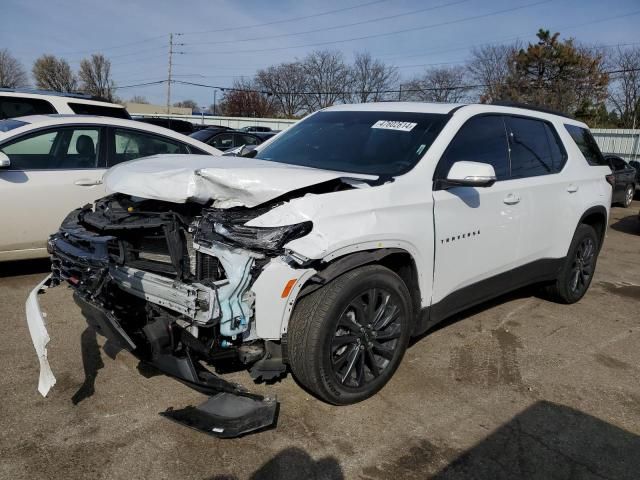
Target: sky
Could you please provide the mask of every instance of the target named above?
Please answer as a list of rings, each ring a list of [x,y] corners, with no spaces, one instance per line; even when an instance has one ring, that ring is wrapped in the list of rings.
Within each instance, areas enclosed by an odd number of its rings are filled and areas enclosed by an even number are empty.
[[[167,79],[169,33],[175,33],[174,79],[220,87],[232,86],[234,78],[252,76],[257,69],[274,64],[296,60],[317,49],[340,50],[349,62],[357,52],[366,52],[398,68],[402,78],[407,79],[430,67],[461,64],[468,59],[473,46],[514,41],[533,42],[540,27],[560,32],[562,38],[572,37],[581,43],[614,46],[621,44],[640,45],[640,2],[636,0],[328,0],[321,1],[268,0],[181,0],[2,0],[2,14],[0,18],[0,49],[7,48],[29,72],[35,59],[44,53],[64,57],[76,70],[82,58],[101,52],[112,61],[112,74],[118,88],[117,95],[126,100],[138,94],[157,104],[166,104],[166,84],[131,87],[127,86]],[[205,108],[213,103],[214,89],[173,84],[171,102],[192,99]]]

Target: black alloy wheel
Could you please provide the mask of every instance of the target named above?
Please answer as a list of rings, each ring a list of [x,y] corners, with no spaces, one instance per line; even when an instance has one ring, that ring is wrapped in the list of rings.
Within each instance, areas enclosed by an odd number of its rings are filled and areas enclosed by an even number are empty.
[[[349,388],[359,389],[379,376],[387,368],[394,357],[402,329],[400,316],[401,308],[390,292],[382,288],[371,288],[353,298],[340,317],[331,345],[331,362],[333,373],[339,383]]]
[[[585,237],[579,244],[575,252],[571,269],[570,280],[569,287],[574,295],[578,296],[582,296],[585,292],[589,285],[593,274],[596,254],[596,247],[592,237]]]

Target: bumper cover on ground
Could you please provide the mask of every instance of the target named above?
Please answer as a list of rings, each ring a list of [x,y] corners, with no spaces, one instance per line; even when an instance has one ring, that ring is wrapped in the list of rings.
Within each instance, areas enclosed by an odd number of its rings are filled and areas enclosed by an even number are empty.
[[[170,409],[160,414],[163,416],[183,425],[220,438],[232,438],[263,429],[276,426],[278,411],[278,402],[274,399],[268,398],[260,399],[236,396],[230,393],[223,392],[211,397],[198,407],[190,406],[178,410]]]

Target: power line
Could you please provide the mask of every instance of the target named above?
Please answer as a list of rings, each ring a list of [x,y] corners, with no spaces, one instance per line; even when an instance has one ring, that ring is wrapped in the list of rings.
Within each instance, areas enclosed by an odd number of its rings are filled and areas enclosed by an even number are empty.
[[[396,89],[363,91],[330,91],[324,92],[320,91],[312,92],[305,91],[297,92],[277,92],[264,90],[227,87],[177,80],[172,80],[173,83],[209,88],[218,89],[224,91],[238,91],[271,95],[277,94],[286,95],[341,95],[363,93],[374,93],[383,94],[409,92],[432,91],[455,90],[470,90],[480,88],[488,87],[488,84],[469,84],[447,87],[429,87],[414,89]],[[621,69],[605,71],[601,73],[610,75],[621,73],[628,73],[640,71],[640,68],[632,68],[630,69]]]
[[[543,4],[549,3],[554,0],[543,0],[535,2],[487,13],[439,23],[382,33],[349,38],[340,40],[327,41],[302,45],[260,49],[210,52],[187,52],[190,54],[225,54],[254,53],[284,50],[309,47],[322,46],[342,43],[373,38],[377,38],[411,32],[418,31],[470,21],[519,10]]]
[[[224,32],[247,29],[292,22],[334,14],[382,3],[389,1],[390,0],[377,0],[338,9],[322,12],[320,13],[288,18],[264,23],[219,29],[199,31],[185,32],[180,33],[180,35],[194,35],[199,34]]]
[[[303,35],[333,30],[384,21],[434,10],[469,2],[471,0],[455,0],[455,1],[438,5],[418,9],[397,14],[384,16],[352,23],[337,25],[298,32],[273,35],[235,40],[230,40],[210,42],[194,42],[188,43],[189,46],[196,45],[210,45],[233,44],[243,42],[247,42]]]
[[[446,53],[454,51],[464,50],[473,47],[488,46],[515,40],[519,40],[523,35],[521,34],[516,36],[504,37],[480,44],[476,43],[469,45],[439,50],[432,50],[416,54],[397,56],[381,55],[380,58],[388,57],[390,60],[406,58],[412,58],[419,57],[441,53]],[[609,17],[602,18],[587,22],[560,27],[551,28],[552,31],[563,31],[601,23],[621,18],[626,18],[640,14],[640,10],[633,11]],[[632,45],[632,43],[623,45]]]
[[[157,81],[134,84],[114,87],[115,90],[125,89],[130,88],[138,87],[155,85],[159,85],[164,83],[168,80],[159,80]]]

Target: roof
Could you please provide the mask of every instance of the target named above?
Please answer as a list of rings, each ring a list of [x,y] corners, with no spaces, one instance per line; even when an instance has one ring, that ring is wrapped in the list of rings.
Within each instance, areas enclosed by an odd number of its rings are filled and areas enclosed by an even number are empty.
[[[553,121],[560,121],[564,123],[587,127],[584,123],[560,113],[532,106],[517,104],[511,106],[494,104],[484,104],[438,103],[416,102],[378,102],[374,103],[350,104],[331,106],[322,111],[368,111],[391,112],[426,113],[437,114],[451,114],[459,112],[464,112],[476,114],[483,113],[500,113],[535,117]]]
[[[61,92],[57,91],[36,89],[22,88],[0,88],[0,92],[10,92],[31,94],[44,95],[67,97],[78,98],[107,102],[109,101],[102,97],[97,96],[83,93],[79,92]]]
[[[61,92],[53,91],[29,89],[16,89],[0,88],[0,96],[18,96],[30,98],[42,98],[67,99],[78,102],[83,103],[121,108],[125,108],[124,106],[110,102],[104,98],[80,93]]]
[[[456,108],[464,106],[466,104],[442,103],[408,102],[373,102],[371,103],[349,104],[335,105],[324,110],[327,111],[372,111],[395,112],[428,113],[443,114],[447,114]]]

